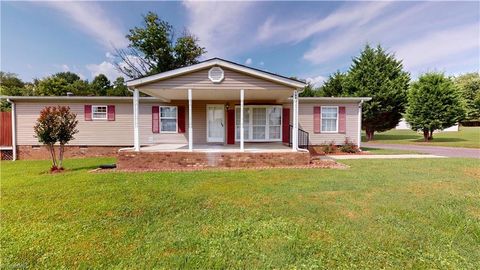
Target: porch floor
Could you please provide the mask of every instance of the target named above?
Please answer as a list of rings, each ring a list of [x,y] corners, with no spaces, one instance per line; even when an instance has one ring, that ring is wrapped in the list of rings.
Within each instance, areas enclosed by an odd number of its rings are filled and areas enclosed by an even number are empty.
[[[254,153],[291,152],[292,148],[287,146],[280,142],[276,143],[245,143],[244,148],[245,152]],[[193,152],[223,153],[231,153],[240,152],[239,145],[237,144],[226,145],[218,144],[193,144]],[[157,145],[147,146],[141,147],[140,152],[188,152],[188,144],[159,144]]]

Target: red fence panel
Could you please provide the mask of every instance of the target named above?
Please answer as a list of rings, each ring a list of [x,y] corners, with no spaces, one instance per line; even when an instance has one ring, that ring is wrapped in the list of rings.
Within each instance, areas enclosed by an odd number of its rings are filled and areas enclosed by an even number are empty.
[[[12,129],[11,112],[0,112],[0,146],[12,146]]]

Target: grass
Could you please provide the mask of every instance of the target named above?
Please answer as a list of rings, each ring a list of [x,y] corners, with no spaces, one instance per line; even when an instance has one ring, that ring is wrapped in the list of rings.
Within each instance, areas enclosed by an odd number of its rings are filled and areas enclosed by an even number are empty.
[[[109,159],[78,159],[66,161],[67,173],[53,175],[47,174],[48,161],[32,161],[2,162],[1,231],[0,235],[2,268],[165,268],[223,269],[228,268],[256,269],[260,268],[305,269],[355,268],[370,269],[390,268],[445,269],[480,269],[480,168],[477,159],[376,160],[355,160],[345,161],[351,168],[344,170],[320,169],[286,169],[168,173],[87,173],[99,164],[113,161]]]
[[[361,147],[362,151],[367,151],[371,153],[371,154],[386,155],[406,154],[419,154],[421,153],[417,151],[407,150],[387,149],[374,148],[368,147]]]
[[[442,146],[457,147],[476,148],[480,148],[480,127],[461,127],[459,132],[444,132],[434,133],[433,140],[429,142],[423,142],[423,135],[410,130],[390,130],[386,132],[378,133],[374,135],[374,139],[371,143],[401,144],[414,144],[421,145]],[[365,136],[361,139],[365,142]]]

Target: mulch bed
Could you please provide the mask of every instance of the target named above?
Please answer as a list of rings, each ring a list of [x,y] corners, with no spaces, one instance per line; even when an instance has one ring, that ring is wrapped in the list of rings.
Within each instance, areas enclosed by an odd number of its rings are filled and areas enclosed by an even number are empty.
[[[210,170],[214,171],[243,170],[253,170],[276,169],[316,169],[320,168],[337,169],[345,169],[350,168],[346,165],[329,159],[319,159],[313,158],[309,165],[297,166],[299,165],[291,166],[279,166],[271,167],[273,166],[253,167],[215,167],[201,166],[178,168],[152,169],[137,169],[133,170],[111,169],[100,169],[100,168],[89,171],[89,172],[94,173],[122,172],[178,172],[201,171]]]

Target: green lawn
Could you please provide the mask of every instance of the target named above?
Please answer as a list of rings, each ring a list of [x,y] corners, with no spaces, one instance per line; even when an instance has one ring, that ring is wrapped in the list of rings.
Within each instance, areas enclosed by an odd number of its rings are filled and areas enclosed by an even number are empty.
[[[400,144],[417,144],[421,145],[444,146],[457,147],[480,148],[480,127],[460,127],[460,131],[456,132],[444,132],[434,133],[433,140],[426,143],[423,140],[423,135],[410,130],[394,130],[396,129],[381,133],[374,134],[375,140],[370,142],[375,143]],[[361,137],[364,142],[366,137]]]
[[[138,268],[252,269],[265,268],[299,269],[364,268],[471,269],[480,269],[480,168],[478,160],[468,159],[380,160],[355,160],[345,161],[351,168],[343,170],[323,169],[283,169],[232,171],[211,171],[176,173],[87,173],[99,163],[113,162],[111,159],[67,160],[68,172],[54,175],[45,173],[48,161],[1,162],[1,250],[2,268]]]

